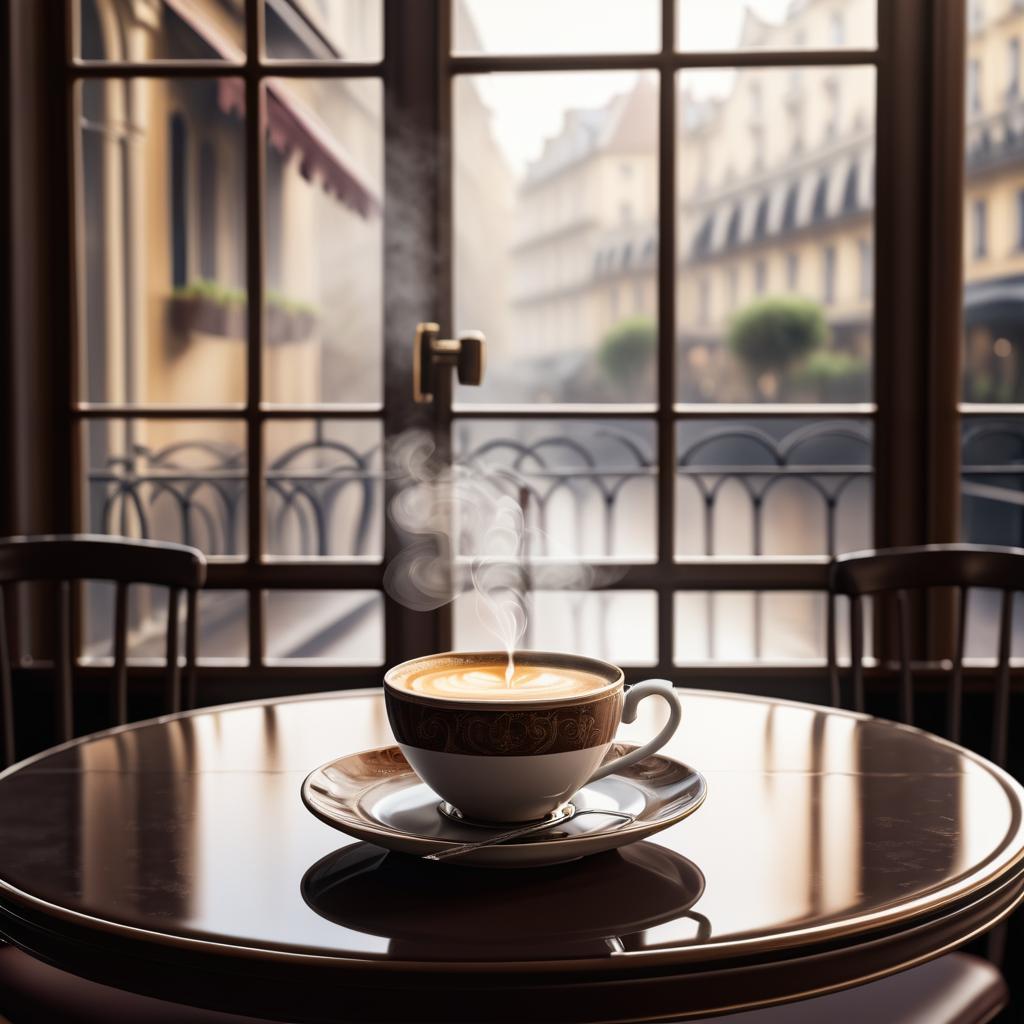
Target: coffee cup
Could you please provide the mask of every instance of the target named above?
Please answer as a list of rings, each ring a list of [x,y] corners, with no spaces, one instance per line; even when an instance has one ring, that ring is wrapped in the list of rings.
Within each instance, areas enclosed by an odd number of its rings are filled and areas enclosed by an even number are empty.
[[[622,670],[608,662],[572,655],[531,651],[515,653],[514,675],[507,679],[507,657],[503,652],[449,653],[423,657],[397,665],[385,675],[385,700],[392,731],[408,763],[431,789],[468,819],[484,822],[516,823],[541,819],[567,802],[582,787],[636,763],[660,749],[674,734],[681,718],[681,705],[670,681],[648,680],[625,688]],[[605,759],[620,722],[633,723],[640,700],[657,695],[669,705],[669,722],[649,742],[605,764]]]

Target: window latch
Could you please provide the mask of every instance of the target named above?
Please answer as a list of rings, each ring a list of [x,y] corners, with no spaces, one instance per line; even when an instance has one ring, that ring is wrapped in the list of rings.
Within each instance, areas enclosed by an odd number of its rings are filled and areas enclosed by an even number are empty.
[[[486,343],[483,333],[479,331],[467,331],[462,333],[458,339],[443,339],[439,337],[440,329],[438,323],[422,322],[417,325],[413,353],[413,396],[416,403],[430,403],[433,399],[441,367],[455,367],[459,383],[464,385],[479,386],[483,380],[485,365]]]

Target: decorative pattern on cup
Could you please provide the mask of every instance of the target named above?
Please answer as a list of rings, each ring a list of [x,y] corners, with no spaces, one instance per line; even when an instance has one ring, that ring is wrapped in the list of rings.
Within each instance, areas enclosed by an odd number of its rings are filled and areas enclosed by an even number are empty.
[[[551,708],[482,708],[478,706],[460,709],[407,700],[386,687],[386,704],[391,727],[398,742],[407,746],[448,753],[501,756],[525,756],[581,750],[609,743],[615,735],[622,714],[623,690],[619,687],[595,699]]]

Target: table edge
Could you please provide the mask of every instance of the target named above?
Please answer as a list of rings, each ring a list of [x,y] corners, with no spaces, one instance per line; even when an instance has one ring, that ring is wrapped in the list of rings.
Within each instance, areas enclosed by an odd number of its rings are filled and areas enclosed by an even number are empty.
[[[926,892],[894,914],[885,909],[839,922],[791,930],[781,938],[768,936],[666,950],[636,950],[603,960],[451,962],[383,960],[313,952],[299,948],[279,949],[190,935],[177,935],[129,925],[66,908],[27,893],[0,877],[0,897],[44,917],[150,946],[199,951],[227,956],[244,955],[255,962],[267,960],[333,964],[363,970],[440,972],[456,967],[461,971],[509,973],[607,969],[613,964],[626,968],[643,963],[653,966],[709,963],[772,952],[809,951],[831,943],[859,944],[897,930],[906,930],[935,915],[955,912],[986,891],[1001,888],[1024,875],[1024,789],[1009,773],[974,751],[920,728],[858,712],[787,699],[696,688],[679,688],[701,698],[782,705],[805,711],[817,711],[863,721],[875,720],[895,729],[921,735],[968,758],[1002,785],[1013,810],[1017,851],[1007,854],[1009,844],[994,858],[979,865],[942,899],[936,899],[936,891]],[[0,772],[0,780],[66,750],[128,731],[224,711],[327,700],[383,696],[382,687],[372,686],[214,705],[156,717],[87,734],[30,756]],[[0,920],[6,910],[0,902]]]

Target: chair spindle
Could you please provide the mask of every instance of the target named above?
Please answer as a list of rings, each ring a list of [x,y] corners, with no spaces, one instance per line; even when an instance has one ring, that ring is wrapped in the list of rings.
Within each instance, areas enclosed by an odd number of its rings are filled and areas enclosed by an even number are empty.
[[[127,708],[127,611],[128,585],[119,581],[116,586],[114,634],[114,712],[113,716],[116,724],[122,725],[128,722]]]
[[[190,710],[196,706],[197,696],[197,681],[196,672],[197,650],[197,590],[189,589],[186,595],[186,624],[185,649],[186,694],[187,706]]]
[[[851,653],[851,662],[853,678],[854,698],[854,709],[859,712],[863,712],[865,707],[863,668],[862,660],[863,656],[863,617],[862,604],[860,596],[850,596]]]
[[[13,706],[12,670],[6,623],[6,587],[0,586],[0,713],[2,717],[2,766],[5,767],[15,762],[15,747]]]
[[[948,737],[954,742],[960,742],[962,727],[963,684],[963,660],[964,656],[969,589],[962,585],[958,590],[957,611],[957,629],[953,668],[949,693],[948,716]]]
[[[909,597],[906,590],[900,589],[897,593],[897,601],[899,625],[899,645],[901,669],[900,713],[902,721],[908,724],[914,724],[914,705],[913,682],[911,668],[911,626]]]
[[[826,612],[827,616],[826,631],[827,664],[828,668],[831,706],[837,708],[841,706],[841,697],[836,644],[836,596],[830,592],[827,596]]]
[[[1007,590],[1002,594],[999,634],[999,658],[994,701],[993,730],[993,759],[1000,767],[1005,765],[1007,754],[1010,693],[1010,656],[1012,632],[1012,617],[1014,592]]]
[[[180,589],[172,587],[168,592],[168,603],[166,640],[167,700],[171,713],[181,710],[181,693],[178,630],[179,621],[178,617]]]
[[[59,582],[58,611],[57,664],[57,733],[59,741],[69,741],[73,736],[72,676],[71,584],[69,580]]]

